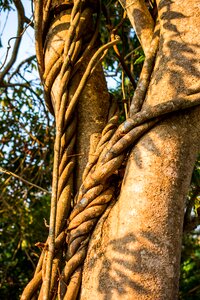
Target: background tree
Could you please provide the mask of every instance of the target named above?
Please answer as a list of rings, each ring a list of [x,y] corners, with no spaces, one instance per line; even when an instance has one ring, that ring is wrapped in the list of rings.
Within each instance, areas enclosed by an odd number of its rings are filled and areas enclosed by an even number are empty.
[[[101,28],[102,34],[102,41],[104,42],[109,39],[110,33],[111,35],[111,39],[115,40],[115,36],[112,36],[116,31],[122,37],[122,41],[118,46],[114,46],[114,52],[110,51],[110,55],[106,59],[104,63],[104,69],[109,71],[108,76],[111,71],[116,72],[118,81],[122,81],[122,89],[119,86],[115,93],[115,94],[119,100],[120,107],[124,109],[125,114],[128,114],[129,104],[133,91],[134,87],[134,81],[138,82],[139,72],[141,69],[141,64],[144,60],[144,56],[140,47],[138,49],[139,43],[130,26],[127,20],[121,23],[121,17],[123,13],[121,6],[116,3],[105,3],[105,6],[102,7],[104,14],[102,17],[104,24]],[[86,161],[89,145],[90,143],[90,155],[94,148],[98,139],[99,134],[106,122],[107,114],[104,110],[108,110],[109,104],[107,103],[109,96],[106,90],[101,71],[99,66],[93,75],[84,90],[79,96],[78,113],[78,129],[76,129],[77,140],[76,141],[76,148],[73,148],[72,152],[68,152],[72,149],[67,150],[68,157],[69,156],[78,158],[77,166],[76,167],[75,172],[77,180],[74,187],[74,195],[78,189],[80,185],[80,178],[84,168]],[[70,5],[60,8],[56,5],[51,8],[49,18],[46,24],[47,27],[51,24],[48,30],[49,32],[46,39],[47,41],[45,46],[48,51],[46,55],[46,68],[48,68],[48,60],[52,61],[53,59],[57,60],[57,57],[51,52],[53,47],[55,53],[55,45],[58,50],[60,46],[54,38],[59,34],[59,38],[65,35],[66,31],[68,31],[68,26],[67,28],[62,24],[66,21],[65,16],[67,11],[71,11]],[[37,143],[36,138],[40,141],[45,141],[43,144],[44,149],[52,140],[52,131],[51,129],[49,139],[46,139],[46,131],[47,130],[48,132],[50,125],[48,125],[47,129],[43,131],[42,131],[40,127],[35,126],[32,125],[32,118],[29,116],[35,114],[32,111],[28,113],[28,111],[33,107],[28,107],[27,103],[29,103],[26,98],[21,95],[29,95],[28,89],[25,85],[23,92],[21,94],[15,93],[13,97],[8,98],[6,94],[5,99],[16,99],[16,95],[20,97],[20,101],[18,101],[21,105],[19,108],[20,113],[17,116],[17,122],[15,122],[15,126],[19,126],[20,122],[20,118],[23,112],[25,112],[25,116],[22,123],[22,128],[24,128],[27,135],[26,138],[30,136],[29,132],[31,132],[33,141],[35,139],[35,144],[32,143],[31,145],[36,145]],[[88,43],[90,44],[91,39],[94,33],[94,29],[88,24],[91,24],[91,18],[87,15],[91,16],[91,12],[97,12],[96,16],[98,16],[98,11],[91,1],[86,15],[82,15],[86,18],[85,25],[86,31],[84,31],[84,25],[82,29],[82,33],[80,33],[81,38],[77,39],[77,41],[81,41],[81,43],[76,43],[77,47],[79,46],[76,59],[79,60],[82,54],[87,47]],[[44,168],[42,173],[34,169],[33,173],[31,173],[31,159],[26,159],[26,166],[22,165],[23,174],[17,172],[18,168],[10,168],[8,162],[2,165],[5,169],[5,167],[9,170],[14,171],[22,176],[27,168],[28,169],[30,167],[29,171],[27,170],[27,174],[33,174],[39,176],[44,173],[44,180],[47,180],[46,173],[49,177],[49,169]],[[27,202],[21,195],[19,198],[27,210],[32,207],[30,203],[35,203],[36,199],[40,198],[42,203],[48,199],[48,197],[42,195],[40,191],[38,194],[38,189],[34,195],[34,190],[32,187]],[[110,285],[109,279],[111,278],[109,271],[113,272],[112,271],[113,265],[110,261],[109,265],[109,257],[106,257],[103,264],[103,270],[101,267],[100,280],[101,278],[101,283],[105,283],[105,279]],[[52,109],[52,101],[54,104],[54,110],[55,108],[55,104],[58,98],[56,99],[54,90],[59,86],[59,79],[57,79],[57,83],[55,83],[51,90],[51,97],[53,101],[48,100],[48,96],[49,91],[47,85],[45,85],[46,91],[46,101],[51,111]],[[67,89],[73,98],[74,92],[77,88],[77,85],[80,80],[79,75],[75,75],[72,73]],[[130,246],[129,239],[123,239],[116,242],[111,243],[111,246],[116,252],[122,248],[124,253],[124,250]],[[119,294],[124,297],[126,289],[126,285],[130,282],[131,285],[133,285],[133,281],[130,274],[130,276],[125,278],[124,289],[121,290],[114,286],[118,286],[118,279],[117,282],[113,276],[111,281],[113,288],[122,293],[123,294]],[[47,121],[48,119],[51,125],[52,123],[48,116],[46,116],[45,107],[44,110],[44,114],[42,113],[43,109],[40,109],[41,116],[37,119],[39,124],[45,129]],[[119,182],[121,182],[123,171],[124,166],[112,179],[112,181],[108,184],[113,183],[118,187]],[[84,63],[82,63],[78,73],[83,74],[87,64],[87,61],[90,59],[92,52],[84,56]],[[198,201],[198,195],[195,191],[193,196],[193,189],[189,198],[190,202],[194,203],[195,198],[196,211],[197,213]],[[21,239],[16,239],[20,248],[24,251],[24,245],[29,241],[29,237],[25,239],[23,234]],[[37,160],[33,160],[35,168],[40,166],[40,164],[45,164],[50,166],[49,160],[45,160],[45,155],[50,158],[48,155],[49,151],[45,149],[44,161],[40,162],[36,167],[35,162],[37,165]],[[155,4],[150,3],[148,6],[151,13],[154,18],[156,17],[156,8]],[[190,294],[194,297],[194,293],[198,294],[198,287],[191,287],[189,283],[188,288],[190,290]],[[186,224],[191,224],[190,219],[191,212],[194,213],[191,209],[192,205],[189,205],[187,215],[188,215]],[[49,184],[49,182],[37,181],[37,176],[34,182],[41,186],[47,187]],[[59,19],[60,25],[57,32],[54,26],[49,21],[55,18],[54,23],[58,22]],[[37,91],[30,96],[34,99],[34,95],[38,95],[37,96],[34,101],[38,101],[38,97],[41,93],[38,88]],[[133,5],[130,5],[127,9],[129,17],[134,15],[131,10]],[[41,107],[42,103],[41,101],[40,104],[35,103],[34,107],[36,110],[35,115],[38,115],[37,107]],[[197,224],[198,220],[195,218],[192,223],[191,228],[194,228]],[[98,48],[99,42],[95,42],[93,49],[94,54],[97,48]],[[104,103],[103,112],[101,106],[103,105],[99,101],[100,94]],[[144,39],[142,42],[143,48],[145,48],[144,44],[149,43],[146,41],[146,37],[144,34]],[[8,79],[6,83],[8,90],[8,86],[12,88],[10,94],[13,90],[13,85],[9,86],[10,82]],[[44,236],[38,236],[36,240],[44,241]],[[10,196],[9,192],[11,187],[8,187],[6,191],[6,195]],[[29,83],[29,84],[34,92],[34,82]],[[105,290],[99,287],[100,293],[104,295]],[[12,149],[10,145],[10,138],[7,144],[8,149]],[[10,101],[5,104],[14,103],[14,107],[17,107],[14,101]],[[120,119],[122,122],[124,119],[124,114],[121,114]],[[134,69],[134,78],[130,75],[129,68],[133,74]],[[24,121],[27,117],[27,126],[24,126]],[[53,276],[59,276],[57,269]],[[186,275],[188,269],[185,266],[184,271]],[[185,297],[186,293],[185,290],[182,294],[182,297]],[[16,146],[16,154],[19,155],[19,151]],[[17,135],[12,139],[18,141]],[[91,33],[87,31],[89,26],[91,29]],[[148,140],[148,144],[150,143],[152,146],[152,140]],[[41,215],[37,209],[37,211],[41,217],[43,213],[41,209]],[[140,289],[142,288],[135,286],[135,290]],[[67,163],[68,165],[73,162],[68,160]],[[156,242],[156,237],[154,237],[152,242]],[[13,290],[12,298],[16,295]],[[94,122],[94,120],[101,120],[101,122]],[[22,211],[20,217],[23,213],[23,216],[27,215]],[[15,245],[13,242],[11,253]],[[121,276],[121,283],[123,283],[123,276]],[[51,33],[51,31],[54,27],[54,34]],[[198,165],[195,173],[198,174]],[[4,109],[1,111],[9,111],[9,109]],[[7,120],[8,113],[4,115]],[[14,116],[10,113],[12,121]],[[120,62],[115,62],[117,57]],[[14,109],[10,112],[17,113]],[[18,232],[17,228],[12,233]],[[152,27],[148,29],[152,33]],[[26,130],[31,126],[31,129],[30,131]],[[42,144],[40,147],[40,153],[42,150]],[[24,189],[20,185],[20,191]],[[185,282],[187,282],[187,276],[185,276]],[[102,90],[103,88],[105,91],[102,95]],[[11,261],[9,255],[7,260]],[[90,98],[89,106],[88,103],[88,98]],[[92,141],[89,139],[92,134]],[[28,149],[33,150],[29,145]],[[95,88],[99,85],[99,90]],[[22,108],[22,98],[24,103]],[[66,181],[62,188],[66,186]],[[19,191],[19,186],[15,188]],[[95,255],[98,255],[98,251],[96,251]],[[7,285],[9,281],[9,275],[8,276]],[[104,30],[107,26],[108,31]],[[198,185],[195,181],[195,186],[199,186]],[[69,211],[72,209],[67,206]],[[72,60],[71,64],[73,65],[74,61]],[[29,178],[33,176],[24,176]],[[95,234],[93,239],[95,243]],[[5,153],[6,149],[6,144],[4,150]],[[134,241],[133,235],[131,240]],[[8,249],[5,247],[6,250],[8,254]],[[138,12],[136,8],[134,12]],[[120,27],[116,25],[120,23]],[[5,131],[3,131],[3,135],[5,135]],[[139,153],[137,150],[137,158]],[[14,181],[15,187],[16,185],[16,181]],[[21,205],[17,205],[18,209]],[[125,270],[127,266],[124,264]],[[92,108],[91,103],[94,103]],[[23,131],[20,137],[23,136]],[[169,4],[169,11],[171,9]],[[133,21],[136,20],[134,16]],[[22,145],[23,141],[19,143]],[[157,145],[155,142],[155,149]],[[83,38],[82,35],[86,34]],[[79,47],[82,42],[81,48]],[[114,220],[117,219],[113,216]],[[87,270],[86,273],[86,279],[87,277]],[[147,53],[144,51],[147,56],[148,52]],[[122,96],[120,95],[122,90]],[[91,93],[93,96],[91,99]],[[97,123],[94,126],[93,123]],[[6,155],[4,152],[4,158]],[[36,154],[36,157],[40,158]],[[122,254],[121,256],[122,260],[123,258]],[[100,258],[99,260],[96,262],[100,262]],[[84,298],[84,292],[82,295]],[[98,77],[98,83],[97,80],[97,75]],[[5,89],[2,90],[4,93]],[[33,128],[38,127],[34,130]],[[85,11],[81,9],[82,12]],[[38,37],[36,32],[36,37]],[[13,133],[15,131],[12,129]],[[151,149],[152,153],[154,151]],[[116,210],[116,205],[114,209]],[[44,248],[45,252],[47,250]],[[17,261],[15,259],[15,264]],[[60,267],[62,268],[62,263]],[[65,37],[62,39],[65,40]],[[101,114],[101,117],[98,115]],[[62,220],[62,217],[59,218]],[[20,227],[23,229],[23,226]],[[115,54],[116,58],[114,58]],[[193,135],[195,131],[194,129]],[[69,135],[69,131],[67,131]],[[16,220],[14,223],[16,224]],[[27,223],[27,221],[23,223]],[[36,227],[35,225],[34,231]],[[32,243],[32,239],[30,242]],[[198,253],[198,251],[194,253]],[[24,278],[22,281],[24,282]],[[111,291],[107,291],[108,293]],[[18,132],[19,135],[19,129]],[[26,275],[25,278],[26,281]]]

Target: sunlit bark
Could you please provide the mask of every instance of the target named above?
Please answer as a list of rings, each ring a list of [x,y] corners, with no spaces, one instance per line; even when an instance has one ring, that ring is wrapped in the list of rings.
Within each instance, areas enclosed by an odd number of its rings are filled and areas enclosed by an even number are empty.
[[[81,300],[97,298],[102,299],[167,299],[178,299],[178,286],[182,228],[186,194],[188,189],[194,163],[200,143],[200,122],[199,117],[200,109],[196,108],[183,113],[177,113],[161,122],[138,142],[131,153],[126,170],[119,200],[106,218],[101,220],[93,235],[85,264],[82,287]],[[199,89],[199,74],[200,44],[198,35],[200,30],[199,16],[200,12],[199,1],[195,0],[188,2],[178,0],[174,2],[168,1],[158,1],[158,5],[161,29],[161,35],[158,53],[145,104],[146,107],[165,102],[172,99],[183,99],[190,101],[188,95],[192,98],[198,97]]]

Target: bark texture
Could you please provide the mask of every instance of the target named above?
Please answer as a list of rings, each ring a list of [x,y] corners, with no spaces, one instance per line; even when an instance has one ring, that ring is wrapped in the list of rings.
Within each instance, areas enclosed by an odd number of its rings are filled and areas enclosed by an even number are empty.
[[[146,54],[150,46],[153,34],[154,24],[154,22],[148,10],[144,0],[119,0],[119,1],[124,9],[126,9],[128,17],[132,25],[136,32],[145,53]]]
[[[89,80],[79,101],[78,108],[78,131],[77,145],[76,152],[82,154],[77,158],[76,179],[76,191],[80,187],[82,179],[83,172],[85,167],[88,160],[88,155],[94,155],[101,133],[107,122],[107,119],[110,102],[110,98],[104,77],[103,71],[101,65],[99,65],[92,76]],[[94,49],[90,55],[95,53],[94,52],[98,49]],[[86,62],[83,63],[86,64]]]
[[[77,133],[77,140],[75,152],[77,163],[75,178],[75,190],[77,191],[81,183],[83,171],[87,162],[89,153],[94,151],[99,139],[101,133],[106,124],[110,101],[109,102],[110,97],[107,88],[106,83],[101,65],[98,65],[95,69],[91,77],[88,81],[79,99],[76,112],[77,112],[78,124]],[[46,37],[45,50],[45,65],[46,73],[50,72],[53,62],[60,57],[63,50],[63,47],[68,31],[71,13],[71,8],[61,13],[57,17],[50,27],[48,36]],[[94,26],[92,18],[93,9],[88,7],[85,11],[85,18],[81,17],[81,33],[83,37],[79,44],[80,49],[85,49],[94,32]],[[84,73],[89,61],[98,48],[97,45],[99,44],[98,41],[85,58],[80,67],[73,77],[69,85],[69,97],[72,98]],[[51,96],[54,108],[56,103],[60,97],[59,93],[60,87],[60,79],[58,75],[53,85],[51,92]],[[55,4],[59,4],[56,0]]]
[[[64,261],[66,245],[66,222],[73,204],[72,196],[80,184],[82,175],[90,149],[94,151],[99,135],[105,126],[109,108],[109,96],[101,64],[95,67],[96,62],[93,56],[99,45],[98,37],[99,21],[99,7],[94,7],[82,1],[75,1],[74,6],[72,1],[65,0],[39,1],[35,0],[35,26],[37,59],[45,94],[46,105],[55,116],[56,130],[54,149],[54,157],[52,191],[48,242],[48,247],[44,247],[33,278],[26,287],[21,299],[33,299],[39,291],[38,299],[54,299],[57,293],[65,295],[66,282],[63,291],[61,286],[63,277],[61,274],[64,267]],[[74,276],[67,295],[71,299],[75,297],[74,290],[79,291],[79,284],[74,286]],[[81,277],[79,270],[78,282]]]
[[[110,212],[105,213],[99,222],[93,234],[84,268],[84,273],[80,300],[97,298],[106,300],[115,299],[130,299],[139,300],[150,299],[161,300],[177,299],[183,218],[186,194],[188,189],[195,159],[200,145],[200,128],[199,107],[180,113],[174,114],[161,122],[142,138],[132,150],[127,167],[119,199]],[[158,55],[145,102],[145,106],[152,106],[174,99],[184,99],[189,101],[188,95],[196,97],[199,92],[200,58],[200,43],[198,35],[200,31],[200,5],[198,0],[184,1],[178,0],[174,2],[167,0],[157,2],[159,12],[161,36]]]

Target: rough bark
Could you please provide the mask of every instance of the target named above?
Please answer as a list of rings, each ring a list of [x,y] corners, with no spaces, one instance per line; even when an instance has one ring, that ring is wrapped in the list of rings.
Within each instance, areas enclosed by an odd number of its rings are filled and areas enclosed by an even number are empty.
[[[96,148],[98,142],[102,131],[107,122],[108,111],[109,109],[110,99],[101,65],[99,65],[92,76],[89,80],[84,89],[84,92],[80,98],[78,106],[78,130],[77,128],[78,136],[77,141],[76,152],[82,154],[77,158],[76,179],[76,191],[80,187],[82,179],[83,172],[85,167],[88,160],[88,155],[94,155]],[[96,48],[92,52],[94,55]]]
[[[150,46],[153,34],[154,25],[154,21],[149,12],[146,5],[144,0],[119,0],[119,1],[124,9],[126,9],[128,17],[133,27],[134,28],[138,38],[139,39],[145,54],[146,54]]]
[[[200,133],[199,107],[183,113],[177,113],[162,121],[139,141],[132,151],[128,163],[119,199],[110,212],[101,219],[93,234],[84,268],[84,273],[80,300],[97,298],[106,300],[115,299],[132,299],[136,300],[151,299],[177,299],[183,218],[186,194],[189,186],[192,170],[200,143]],[[185,1],[178,0],[174,2],[160,0],[158,6],[161,29],[161,35],[158,55],[145,102],[145,106],[153,106],[177,98],[188,99],[188,95],[199,93],[199,80],[200,68],[199,64],[200,54],[200,44],[199,37],[200,25],[199,21],[200,13],[199,0]]]

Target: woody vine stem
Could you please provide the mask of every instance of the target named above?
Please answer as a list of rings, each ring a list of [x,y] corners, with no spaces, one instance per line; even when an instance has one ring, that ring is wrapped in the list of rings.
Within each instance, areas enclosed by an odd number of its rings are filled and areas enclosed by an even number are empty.
[[[100,4],[96,5],[93,11],[87,1],[80,0],[66,1],[63,6],[57,7],[53,1],[35,0],[35,20],[36,52],[39,71],[44,88],[46,105],[55,118],[56,124],[56,133],[54,149],[54,155],[53,176],[49,236],[43,248],[34,276],[24,290],[21,299],[49,299],[53,299],[57,296],[61,299],[71,300],[77,298],[81,284],[82,268],[91,234],[98,220],[116,197],[115,187],[112,183],[112,176],[121,166],[127,156],[129,150],[139,138],[163,118],[169,114],[182,109],[186,109],[200,104],[200,97],[191,97],[190,101],[177,99],[145,109],[143,105],[151,76],[159,43],[159,20],[156,24],[150,45],[144,51],[146,55],[141,74],[134,93],[129,112],[129,116],[122,124],[118,126],[118,110],[115,103],[111,103],[107,124],[102,132],[95,154],[89,160],[84,171],[82,184],[76,196],[72,199],[73,189],[73,174],[76,158],[75,151],[77,124],[76,106],[87,82],[98,64],[100,64],[109,49],[113,46],[123,66],[123,61],[116,46],[120,39],[113,29],[110,41],[98,49],[90,58],[78,83],[75,92],[71,93],[71,84],[75,75],[97,42],[101,9]],[[56,29],[57,18],[63,19],[65,23],[65,34],[62,38],[56,53],[51,54],[48,49],[49,44],[54,38],[51,31]],[[88,42],[85,46],[83,29],[89,22],[94,12],[96,16],[95,29]],[[51,56],[50,65],[46,64],[47,56]],[[135,2],[127,6],[128,10]],[[67,23],[65,16],[70,16]],[[124,66],[125,73],[128,67]],[[130,74],[133,86],[134,81]]]

